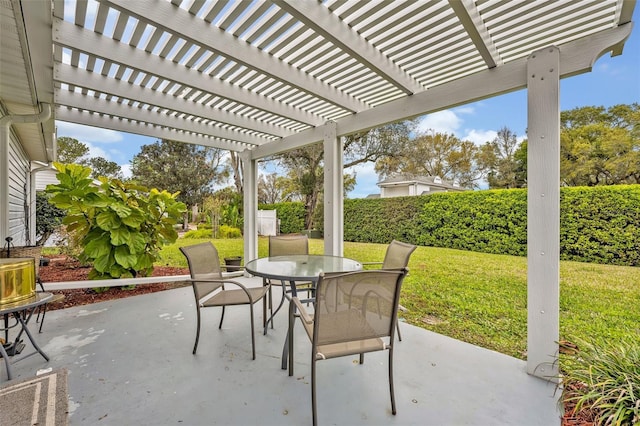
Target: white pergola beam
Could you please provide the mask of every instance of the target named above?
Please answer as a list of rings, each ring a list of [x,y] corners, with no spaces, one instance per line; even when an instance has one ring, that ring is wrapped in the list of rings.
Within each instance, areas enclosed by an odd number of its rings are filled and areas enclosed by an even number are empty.
[[[166,126],[168,120],[172,121],[172,128],[183,131],[201,134],[208,137],[224,139],[252,145],[269,142],[268,139],[255,136],[214,126],[207,123],[197,122],[191,117],[181,118],[149,109],[130,106],[107,100],[62,89],[55,89],[55,96],[56,104],[87,111],[114,116],[134,121],[142,122],[162,127]]]
[[[528,316],[527,373],[549,380],[558,381],[559,299],[560,213],[560,129],[559,68],[560,54],[557,48],[551,47],[532,53],[528,59],[527,73],[528,87],[528,169],[527,250]]]
[[[108,39],[94,32],[56,18],[54,18],[53,27],[53,40],[55,44],[102,58],[108,58],[109,61],[181,84],[187,87],[205,88],[208,92],[227,99],[303,123],[314,126],[323,124],[323,119],[315,115],[292,107],[257,94],[248,90],[244,90],[220,80],[146,52],[124,43]]]
[[[245,262],[258,258],[258,238],[257,240],[258,230],[257,222],[258,208],[257,186],[258,178],[258,170],[257,161],[251,158],[250,151],[246,150],[241,153],[240,156],[243,166],[243,188],[244,192],[243,197],[244,219],[244,256]]]
[[[216,28],[205,21],[169,3],[150,0],[99,0],[120,11],[133,16],[138,19],[170,33],[176,34],[194,44],[216,52],[236,62],[312,95],[352,112],[360,111],[369,108],[366,104],[309,75],[277,58],[256,48],[221,29],[212,38],[209,33]]]
[[[62,121],[94,127],[107,129],[162,139],[166,139],[199,145],[213,147],[227,150],[240,151],[243,146],[237,143],[204,136],[199,134],[183,132],[166,127],[160,127],[144,123],[129,121],[121,118],[67,108],[68,107],[56,106],[56,119]]]
[[[449,0],[449,4],[460,20],[461,23],[480,54],[489,68],[493,68],[499,65],[502,65],[502,61],[480,14],[473,0]]]
[[[523,58],[498,67],[480,72],[433,88],[421,93],[384,104],[366,111],[336,120],[338,135],[342,136],[405,119],[450,108],[525,88],[527,84],[527,59]],[[626,40],[631,33],[632,23],[602,32],[583,39],[560,46],[560,78],[566,77],[590,71],[593,64],[598,57]],[[324,133],[318,128],[312,128],[282,139],[279,143],[260,146],[253,150],[252,157],[257,159],[322,141]]]
[[[274,3],[301,22],[308,28],[321,35],[324,39],[329,40],[335,45],[382,78],[407,94],[413,94],[425,91],[424,87],[364,39],[358,33],[347,26],[325,6],[316,0],[279,0]]]
[[[343,162],[343,153],[344,149],[342,139],[337,136],[337,128],[335,122],[329,122],[323,126],[324,160],[324,250],[325,255],[343,256],[344,248],[343,238],[344,228],[344,220],[343,209],[344,205]]]
[[[214,120],[218,122],[253,130],[263,133],[281,137],[293,134],[293,131],[284,129],[259,120],[252,119],[217,108],[209,107],[201,103],[191,101],[155,90],[150,90],[137,85],[131,84],[125,81],[107,77],[61,63],[56,63],[54,73],[54,80],[71,85],[75,85],[109,95],[116,96],[120,98],[129,99],[177,112]]]

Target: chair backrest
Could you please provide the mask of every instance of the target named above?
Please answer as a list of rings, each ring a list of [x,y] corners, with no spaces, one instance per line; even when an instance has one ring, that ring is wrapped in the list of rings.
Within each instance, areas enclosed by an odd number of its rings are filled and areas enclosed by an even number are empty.
[[[397,313],[402,282],[408,271],[406,268],[392,270],[366,270],[347,273],[331,273],[321,274],[317,285],[313,339],[316,346],[337,344],[358,340],[370,339],[388,336],[393,340]]]
[[[398,269],[407,267],[411,254],[417,247],[414,245],[394,240],[389,245],[383,262],[382,269]]]
[[[269,236],[269,256],[277,256],[296,255],[300,254],[302,255],[310,253],[309,252],[308,236],[299,234],[292,234],[288,235]]]
[[[198,244],[179,248],[187,260],[192,280],[203,279],[222,279],[222,273],[218,253],[213,244],[208,242]],[[192,281],[194,291],[198,300],[208,294],[218,289],[222,285],[219,283],[214,283],[199,281]]]

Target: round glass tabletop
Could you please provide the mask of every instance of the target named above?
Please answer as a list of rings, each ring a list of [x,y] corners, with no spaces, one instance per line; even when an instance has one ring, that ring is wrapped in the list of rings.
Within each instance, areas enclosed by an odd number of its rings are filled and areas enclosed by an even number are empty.
[[[362,264],[354,260],[347,258],[335,256],[321,255],[290,255],[288,256],[280,256],[261,258],[253,260],[245,264],[245,270],[254,275],[271,279],[290,281],[317,281],[319,275],[323,272],[348,272],[362,270]]]

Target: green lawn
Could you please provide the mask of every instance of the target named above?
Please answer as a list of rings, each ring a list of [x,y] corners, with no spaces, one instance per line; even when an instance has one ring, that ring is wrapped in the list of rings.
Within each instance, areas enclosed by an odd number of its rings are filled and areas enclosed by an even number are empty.
[[[407,322],[445,335],[522,359],[526,358],[527,284],[527,269],[526,258],[419,246],[412,256],[409,265],[410,273],[404,282],[401,302],[408,310],[403,316]],[[563,261],[560,265],[560,333],[563,340],[586,339],[602,336],[612,342],[629,333],[640,333],[640,268],[602,265]],[[386,248],[385,244],[346,243],[344,256],[364,262],[382,261]],[[186,266],[186,261],[178,250],[178,246],[194,244],[206,240],[180,239],[175,244],[163,248],[159,265]],[[222,257],[243,256],[243,239],[229,240],[212,240]],[[310,253],[323,254],[323,241],[311,239]],[[268,256],[268,239],[259,238],[259,257]]]

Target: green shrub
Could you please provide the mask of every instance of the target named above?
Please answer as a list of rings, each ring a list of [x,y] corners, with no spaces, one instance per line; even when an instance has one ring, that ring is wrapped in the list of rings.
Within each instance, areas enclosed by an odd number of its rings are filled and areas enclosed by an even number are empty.
[[[637,332],[630,331],[624,340],[614,345],[601,338],[591,342],[579,342],[577,353],[570,355],[561,355],[561,367],[564,377],[564,401],[569,402],[575,402],[575,411],[577,412],[584,408],[590,409],[596,416],[596,423],[604,425],[629,425],[640,423],[640,340]]]
[[[282,202],[284,203],[268,204],[270,205],[260,204],[258,209],[265,210],[277,210],[277,217],[280,221],[280,230],[281,234],[298,233],[305,229],[305,205],[301,202]]]
[[[197,224],[197,228],[198,230],[205,229],[212,230],[213,228],[212,224],[210,223],[199,223]]]
[[[219,228],[218,237],[224,239],[242,238],[242,233],[240,229],[238,228],[232,227],[225,225],[221,225]]]
[[[183,238],[188,239],[195,239],[212,238],[213,236],[213,232],[211,228],[207,229],[208,228],[202,228],[204,229],[191,230],[186,232],[183,236]]]
[[[92,169],[80,165],[53,163],[58,171],[56,176],[60,184],[47,186],[46,192],[52,195],[50,202],[57,207],[66,210],[67,214],[63,221],[67,231],[82,246],[82,252],[79,258],[81,262],[89,262],[93,265],[88,277],[92,279],[119,278],[150,275],[162,245],[173,242],[178,238],[174,226],[186,210],[185,204],[176,200],[178,193],[172,194],[166,191],[160,191],[129,183],[124,183],[119,180],[100,177],[98,185],[90,176]]]

